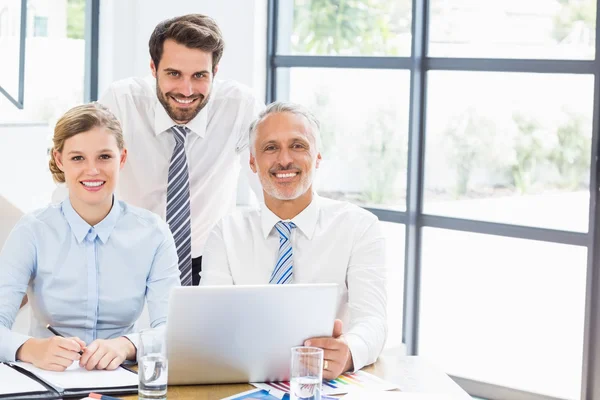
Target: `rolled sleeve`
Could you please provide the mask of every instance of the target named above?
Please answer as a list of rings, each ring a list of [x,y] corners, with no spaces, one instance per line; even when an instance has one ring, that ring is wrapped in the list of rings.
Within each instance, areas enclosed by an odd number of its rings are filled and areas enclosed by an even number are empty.
[[[385,284],[385,241],[382,234],[379,221],[374,219],[355,244],[351,256],[347,276],[350,318],[349,327],[345,336],[353,358],[354,369],[357,370],[376,361],[383,348],[387,333],[387,317],[386,313],[387,301],[387,296]]]
[[[36,256],[36,248],[33,234],[29,231],[28,226],[31,222],[27,215],[19,221],[10,234],[0,254],[0,361],[15,361],[17,351],[23,343],[32,337],[11,331],[22,300],[26,293],[29,282],[35,268]]]

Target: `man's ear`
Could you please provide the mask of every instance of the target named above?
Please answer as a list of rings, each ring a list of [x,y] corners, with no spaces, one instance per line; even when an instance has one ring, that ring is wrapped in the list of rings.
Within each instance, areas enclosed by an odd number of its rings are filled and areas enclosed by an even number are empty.
[[[216,64],[213,68],[213,78],[215,77],[218,71],[219,67],[218,63],[217,66]]]
[[[157,74],[157,70],[153,60],[150,61],[150,66],[152,73],[153,77],[156,78]]]
[[[62,157],[61,153],[54,149],[52,155],[58,168],[63,172],[64,172],[64,166],[62,162]]]
[[[251,169],[254,173],[257,173],[256,162],[256,160],[253,154],[251,152],[250,154],[249,161],[249,165]]]
[[[320,162],[322,161],[322,157],[320,152],[317,153],[316,164],[316,168],[319,168]]]

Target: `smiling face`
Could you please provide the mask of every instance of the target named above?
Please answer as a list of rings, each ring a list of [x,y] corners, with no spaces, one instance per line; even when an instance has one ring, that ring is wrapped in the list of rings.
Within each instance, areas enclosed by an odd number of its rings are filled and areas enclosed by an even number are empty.
[[[250,157],[250,165],[253,171],[258,174],[263,188],[266,202],[274,200],[289,201],[299,199],[312,199],[312,186],[315,170],[319,165],[321,156],[316,147],[315,138],[311,132],[309,123],[301,116],[288,112],[280,112],[268,115],[257,127],[253,151]]]
[[[114,134],[105,127],[95,127],[85,132],[77,134],[65,140],[61,151],[54,150],[53,155],[59,169],[64,173],[65,181],[69,189],[69,195],[71,202],[76,210],[95,208],[110,209],[112,202],[112,197],[118,181],[119,172],[124,166],[127,156],[126,148],[120,151]]]
[[[163,52],[158,66],[151,62],[152,72],[157,81],[157,97],[172,120],[179,124],[185,124],[192,120],[200,111],[207,104],[212,86],[213,76],[216,71],[212,72],[212,53],[187,47],[169,38],[163,45]]]

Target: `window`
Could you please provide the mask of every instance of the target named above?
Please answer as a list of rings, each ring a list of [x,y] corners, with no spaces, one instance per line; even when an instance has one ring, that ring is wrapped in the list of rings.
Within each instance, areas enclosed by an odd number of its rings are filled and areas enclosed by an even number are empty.
[[[44,17],[36,16],[34,18],[34,29],[33,36],[38,37],[47,37],[48,35],[48,17]]]
[[[376,206],[405,210],[405,199],[408,132],[408,108],[410,80],[408,71],[353,69],[333,68],[329,69],[309,68],[292,68],[288,70],[279,70],[281,80],[287,83],[278,85],[278,98],[304,104],[314,111],[321,124],[321,152],[323,159],[317,175],[316,188],[321,195],[336,199],[341,199],[366,206]]]
[[[560,398],[577,399],[580,392],[584,318],[587,251],[584,247],[444,230],[425,227],[423,235],[421,326],[420,347],[427,358],[436,360],[449,374]]]
[[[8,8],[6,5],[4,8],[0,9],[0,38],[5,37],[9,35],[9,25],[8,27],[9,21]]]
[[[410,55],[411,35],[411,0],[373,0],[353,1],[331,0],[281,0],[279,4],[279,18],[278,54],[306,55],[383,56]]]
[[[323,157],[315,188],[322,195],[355,203],[375,213],[384,224],[391,259],[402,259],[403,265],[388,262],[389,315],[403,319],[390,321],[388,344],[403,341],[409,354],[422,354],[440,364],[474,396],[505,399],[596,398],[598,393],[588,385],[600,372],[600,332],[596,332],[596,311],[600,308],[599,283],[589,278],[600,275],[600,251],[596,250],[598,223],[598,116],[600,112],[600,60],[596,52],[598,0],[516,0],[496,1],[464,0],[270,0],[268,100],[292,100],[311,108],[322,123]]]
[[[24,83],[25,92],[23,109],[19,109],[0,93],[0,148],[5,150],[0,160],[0,169],[5,172],[0,175],[0,219],[13,220],[24,213],[32,211],[48,204],[55,186],[48,170],[48,153],[54,123],[67,109],[90,100],[84,94],[97,84],[96,78],[90,77],[86,65],[92,65],[98,61],[86,58],[86,46],[92,45],[84,36],[84,28],[94,35],[97,27],[87,26],[85,13],[87,4],[86,0],[56,2],[52,0],[27,0],[28,34],[26,40],[26,56]],[[18,64],[20,21],[20,1],[10,1],[0,15],[0,46],[6,56],[0,63],[0,85],[10,93],[16,95],[19,83]],[[86,74],[90,79],[86,86]],[[0,237],[4,237],[4,232],[0,232]]]
[[[583,232],[588,230],[588,215],[593,96],[593,75],[431,71],[428,76],[427,133],[426,139],[424,211],[430,214]]]
[[[595,59],[595,30],[596,2],[587,0],[561,0],[557,1],[537,0],[520,1],[514,0],[488,2],[475,0],[430,0],[431,10],[429,28],[429,55],[433,57],[519,58],[548,59]]]
[[[22,110],[17,109],[8,99],[0,95],[0,124],[36,123],[37,124],[51,124],[70,107],[84,102],[86,65],[86,43],[82,30],[85,25],[85,7],[74,10],[71,5],[73,1],[63,2],[61,7],[56,7],[56,3],[51,0],[28,0],[28,18],[32,29],[26,40],[24,88],[24,106]],[[19,2],[13,2],[16,9],[9,12],[15,19],[16,28],[7,39],[9,57],[0,64],[0,86],[7,87],[8,93],[18,93],[19,73],[18,64],[19,46],[18,35],[20,30],[18,23],[20,17]],[[76,2],[85,5],[85,0]],[[38,14],[33,16],[32,11]]]

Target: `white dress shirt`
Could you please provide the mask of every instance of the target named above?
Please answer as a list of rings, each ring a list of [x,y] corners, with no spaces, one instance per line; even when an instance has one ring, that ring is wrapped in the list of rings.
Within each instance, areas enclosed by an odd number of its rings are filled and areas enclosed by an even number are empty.
[[[387,331],[386,320],[385,255],[384,240],[377,217],[365,210],[351,204],[319,197],[316,193],[311,204],[291,220],[297,227],[292,230],[291,240],[293,252],[293,283],[337,283],[339,288],[338,309],[337,317],[343,321],[343,330],[352,354],[355,370],[375,362],[384,345]],[[204,252],[201,285],[247,285],[268,283],[278,256],[279,235],[274,226],[280,219],[262,203],[260,209],[239,211],[226,217],[217,224],[209,236]]]
[[[250,89],[234,81],[221,81],[215,79],[208,103],[195,118],[185,125],[193,132],[186,139],[185,146],[189,170],[191,206],[192,258],[202,256],[205,242],[213,226],[223,217],[234,209],[240,164],[253,180],[257,179],[248,167],[248,136],[249,126],[264,106],[252,93]],[[175,124],[157,99],[155,78],[151,77],[145,78],[131,78],[113,83],[99,101],[113,112],[121,123],[128,152],[128,160],[121,174],[118,192],[120,198],[133,205],[150,210],[165,219],[169,164],[175,145],[175,139],[168,130]],[[262,200],[262,191],[257,189],[259,183],[251,182]]]

